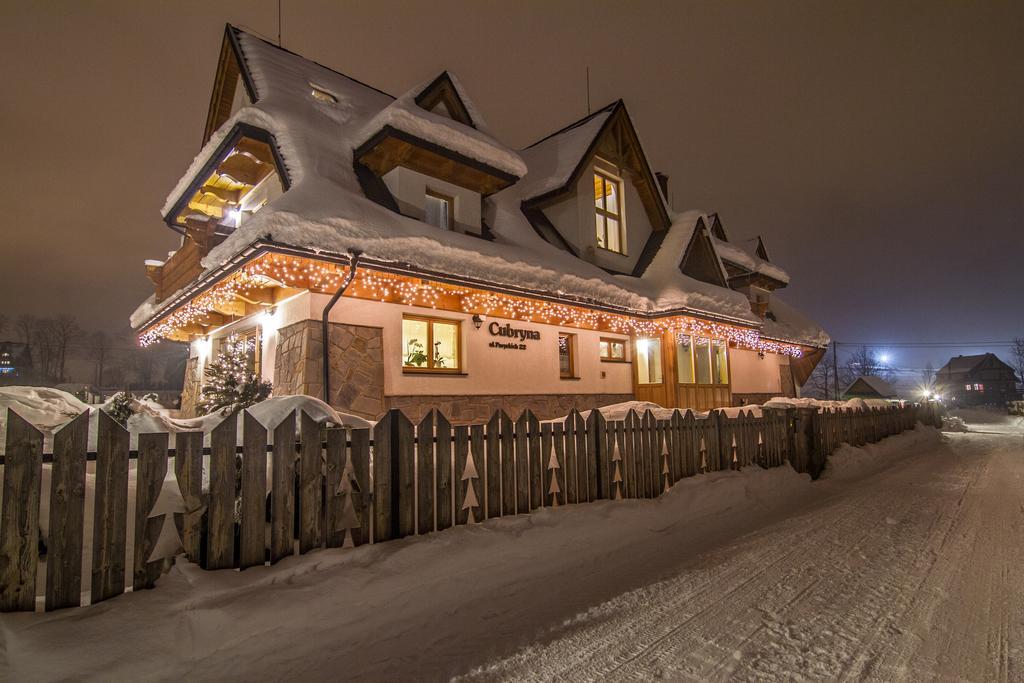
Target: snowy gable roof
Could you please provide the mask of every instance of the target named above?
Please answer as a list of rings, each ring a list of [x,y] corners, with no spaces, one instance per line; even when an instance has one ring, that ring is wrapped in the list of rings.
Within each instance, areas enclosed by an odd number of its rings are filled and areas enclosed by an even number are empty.
[[[722,259],[752,272],[762,274],[780,282],[788,284],[790,280],[788,273],[776,265],[759,257],[753,249],[745,248],[747,243],[733,243],[724,241],[714,236],[713,239],[716,249]],[[755,246],[758,238],[754,238]]]
[[[552,134],[521,151],[522,158],[526,161],[529,171],[526,176],[519,184],[523,198],[528,201],[566,186],[610,117],[615,105],[614,103]]]
[[[432,80],[414,88],[392,102],[375,115],[354,137],[354,147],[360,149],[388,128],[400,131],[458,153],[506,173],[518,179],[526,174],[527,166],[518,155],[478,128],[482,122],[476,123],[476,128],[454,118],[430,111],[421,106],[417,99],[426,88],[436,83],[437,79]],[[465,105],[469,100],[459,92],[459,100]]]
[[[201,261],[207,274],[245,253],[253,244],[270,242],[316,252],[343,254],[352,247],[363,251],[367,260],[394,264],[428,273],[446,273],[487,283],[650,314],[669,311],[703,314],[755,326],[760,324],[742,293],[696,281],[679,272],[679,258],[691,235],[697,219],[685,214],[668,222],[663,242],[640,277],[612,274],[553,244],[537,233],[522,211],[524,200],[566,182],[621,102],[612,105],[517,154],[501,146],[485,131],[483,120],[453,75],[446,76],[476,127],[423,108],[415,102],[428,86],[415,88],[398,99],[243,32],[235,32],[245,71],[258,95],[255,101],[240,108],[209,140],[182,182],[186,188],[232,126],[242,121],[271,133],[291,181],[290,188],[243,222]],[[437,228],[401,214],[368,197],[356,173],[354,151],[376,126],[401,125],[427,138],[464,149],[523,176],[521,180],[487,197],[483,212],[492,239]],[[163,312],[151,301],[132,320],[140,324]],[[313,97],[314,88],[334,98]]]
[[[849,395],[854,392],[861,393],[866,391],[875,393],[882,398],[892,398],[897,396],[897,393],[888,382],[878,376],[866,375],[860,375],[844,390],[844,394]]]

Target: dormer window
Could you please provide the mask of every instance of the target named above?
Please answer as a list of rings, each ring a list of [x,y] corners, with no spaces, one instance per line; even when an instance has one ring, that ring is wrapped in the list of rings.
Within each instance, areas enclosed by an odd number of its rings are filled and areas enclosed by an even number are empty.
[[[427,189],[425,193],[424,216],[424,221],[443,230],[453,230],[454,226],[454,198]]]
[[[622,181],[611,175],[596,169],[594,174],[596,237],[598,246],[609,251],[620,254],[625,254],[625,228],[622,213]]]
[[[336,96],[329,92],[325,89],[310,82],[311,92],[311,96],[318,101],[327,104],[336,104],[338,100]]]

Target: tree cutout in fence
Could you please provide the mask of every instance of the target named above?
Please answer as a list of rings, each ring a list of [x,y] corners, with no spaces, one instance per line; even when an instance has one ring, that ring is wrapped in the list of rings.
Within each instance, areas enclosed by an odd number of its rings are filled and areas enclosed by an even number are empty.
[[[146,562],[153,562],[166,559],[172,559],[185,549],[175,521],[175,514],[184,515],[188,510],[178,483],[177,477],[172,471],[164,480],[159,494],[147,519],[163,518],[159,536]]]
[[[473,452],[469,452],[463,471],[460,475],[460,482],[464,482],[466,492],[464,497],[464,501],[461,510],[468,510],[468,523],[475,523],[479,521],[476,517],[475,509],[481,506],[476,494],[476,485],[473,480],[481,478],[480,477],[475,461],[477,455]]]
[[[669,451],[667,434],[662,434],[661,442],[662,444],[661,454],[662,464],[662,468],[661,472],[663,479],[663,492],[667,492],[670,488],[670,484]]]
[[[338,523],[338,528],[327,532],[343,533],[347,538],[343,540],[343,545],[355,544],[351,529],[357,529],[361,527],[361,521],[356,510],[354,496],[362,494],[357,480],[350,450],[346,446],[341,476],[335,491],[331,492],[334,496],[342,496],[342,510]],[[344,444],[352,443],[352,433],[351,429],[345,429],[345,435]]]
[[[612,481],[614,489],[612,497],[615,500],[622,500],[624,496],[622,490],[623,483],[622,470],[622,464],[623,460],[619,445],[618,436],[618,429],[612,435],[613,446],[612,459],[614,470]]]
[[[731,445],[731,458],[732,466],[734,470],[739,471],[740,469],[739,463],[737,455],[737,444],[735,435],[733,435]]]
[[[758,464],[763,468],[767,468],[767,464],[765,461],[765,445],[762,434],[762,432],[759,428],[758,432],[757,445],[757,449],[756,451]]]
[[[708,471],[707,454],[707,450],[705,440],[703,436],[701,436],[699,448],[701,459],[700,467],[701,473],[705,473]]]
[[[552,442],[549,460],[547,468],[550,472],[550,484],[548,489],[548,493],[552,498],[552,507],[558,507],[558,494],[561,493],[557,478],[557,472],[561,467],[558,461],[555,443],[556,445],[557,436],[551,440]]]

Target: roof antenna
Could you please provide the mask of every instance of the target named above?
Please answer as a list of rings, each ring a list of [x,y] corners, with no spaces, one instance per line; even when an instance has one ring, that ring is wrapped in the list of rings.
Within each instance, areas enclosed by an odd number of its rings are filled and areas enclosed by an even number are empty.
[[[281,17],[282,19],[282,0],[278,0],[277,4],[278,6],[278,43],[279,47],[282,47],[282,41],[281,36],[282,32],[281,28],[282,24]]]
[[[586,67],[586,84],[587,106],[587,115],[589,116],[591,113],[591,107],[590,84],[590,75],[589,64]]]

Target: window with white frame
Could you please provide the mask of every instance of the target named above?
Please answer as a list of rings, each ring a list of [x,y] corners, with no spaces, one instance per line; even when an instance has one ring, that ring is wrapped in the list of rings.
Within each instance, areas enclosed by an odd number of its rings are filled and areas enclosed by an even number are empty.
[[[444,230],[452,230],[454,227],[454,198],[450,197],[429,189],[425,191],[424,217],[424,221]]]
[[[626,249],[625,228],[623,217],[622,186],[621,180],[599,169],[594,171],[596,239],[598,246],[609,251],[620,254],[625,254]]]

